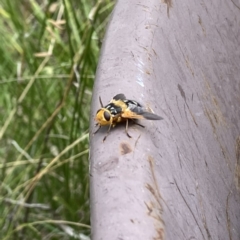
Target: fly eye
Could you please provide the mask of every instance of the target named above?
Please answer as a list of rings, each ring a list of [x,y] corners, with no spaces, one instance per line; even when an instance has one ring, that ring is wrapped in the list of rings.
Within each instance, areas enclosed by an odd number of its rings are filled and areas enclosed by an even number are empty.
[[[104,117],[106,121],[109,121],[111,117],[112,116],[108,113],[110,112],[104,111]]]

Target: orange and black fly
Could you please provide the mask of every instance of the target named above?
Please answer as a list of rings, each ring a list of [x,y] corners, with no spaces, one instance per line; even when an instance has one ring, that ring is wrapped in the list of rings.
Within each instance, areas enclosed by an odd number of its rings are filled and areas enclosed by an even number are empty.
[[[143,119],[150,120],[162,120],[163,118],[157,115],[147,111],[144,107],[137,102],[133,100],[127,100],[124,94],[117,94],[110,102],[110,103],[105,106],[103,106],[100,96],[99,99],[101,106],[101,108],[97,111],[95,119],[96,122],[99,127],[95,132],[95,133],[103,126],[109,126],[107,133],[103,140],[104,141],[108,135],[112,127],[115,127],[117,123],[126,122],[126,126],[125,131],[128,137],[132,138],[131,137],[128,133],[128,120],[131,120],[135,122],[135,124],[140,125],[138,126],[145,127],[134,120],[139,120]]]

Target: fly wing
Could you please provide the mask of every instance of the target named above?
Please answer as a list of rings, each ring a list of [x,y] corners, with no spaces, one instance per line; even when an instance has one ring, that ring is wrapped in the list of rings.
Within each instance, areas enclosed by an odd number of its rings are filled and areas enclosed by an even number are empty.
[[[129,104],[128,107],[129,111],[132,112],[132,117],[130,117],[128,118],[139,119],[156,120],[162,120],[163,118],[157,115],[147,111],[142,107],[139,105],[133,104]],[[124,117],[123,114],[122,116]],[[129,113],[128,115],[130,115]]]
[[[126,98],[124,94],[118,94],[112,98],[117,101],[118,100],[125,100]]]
[[[116,94],[118,95],[114,96],[113,100],[111,101],[114,105],[119,107],[119,111],[116,113],[120,113],[120,109],[122,110],[121,115],[124,118],[135,119],[139,119],[158,120],[162,120],[163,118],[157,115],[150,112],[149,112],[145,109],[137,102],[133,100],[127,100],[124,94]],[[112,112],[111,109],[110,112]]]
[[[121,112],[125,111],[127,108],[127,104],[126,106],[125,100],[126,98],[124,94],[116,94],[118,95],[114,96],[110,103],[111,104],[113,104],[116,108],[118,108],[116,107],[121,108]]]
[[[128,99],[124,100],[125,104],[130,108],[131,107],[137,106],[135,107],[142,107],[142,105],[137,102],[133,100],[126,100]]]
[[[163,120],[163,118],[155,114],[148,112],[143,112],[142,115],[145,119],[152,120]]]
[[[131,119],[143,119],[145,118],[141,115],[137,114],[138,113],[131,111],[129,108],[125,110],[121,115],[122,118]]]

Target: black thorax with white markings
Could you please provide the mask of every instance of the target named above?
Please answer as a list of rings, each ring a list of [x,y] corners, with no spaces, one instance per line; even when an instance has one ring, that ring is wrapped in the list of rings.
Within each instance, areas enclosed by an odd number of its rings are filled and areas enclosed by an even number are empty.
[[[121,113],[122,112],[122,108],[118,106],[113,103],[110,103],[104,107],[109,110],[111,114],[115,116],[116,115]]]

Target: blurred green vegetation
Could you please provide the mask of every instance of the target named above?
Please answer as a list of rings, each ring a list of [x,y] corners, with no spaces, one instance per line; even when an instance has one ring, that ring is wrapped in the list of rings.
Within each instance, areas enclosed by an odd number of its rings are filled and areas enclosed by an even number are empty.
[[[113,1],[107,0],[98,1],[88,0],[1,0],[0,7],[0,135],[0,239],[89,239],[90,229],[88,166],[88,134],[90,103],[95,73],[99,55],[99,51],[109,17],[113,7]]]

